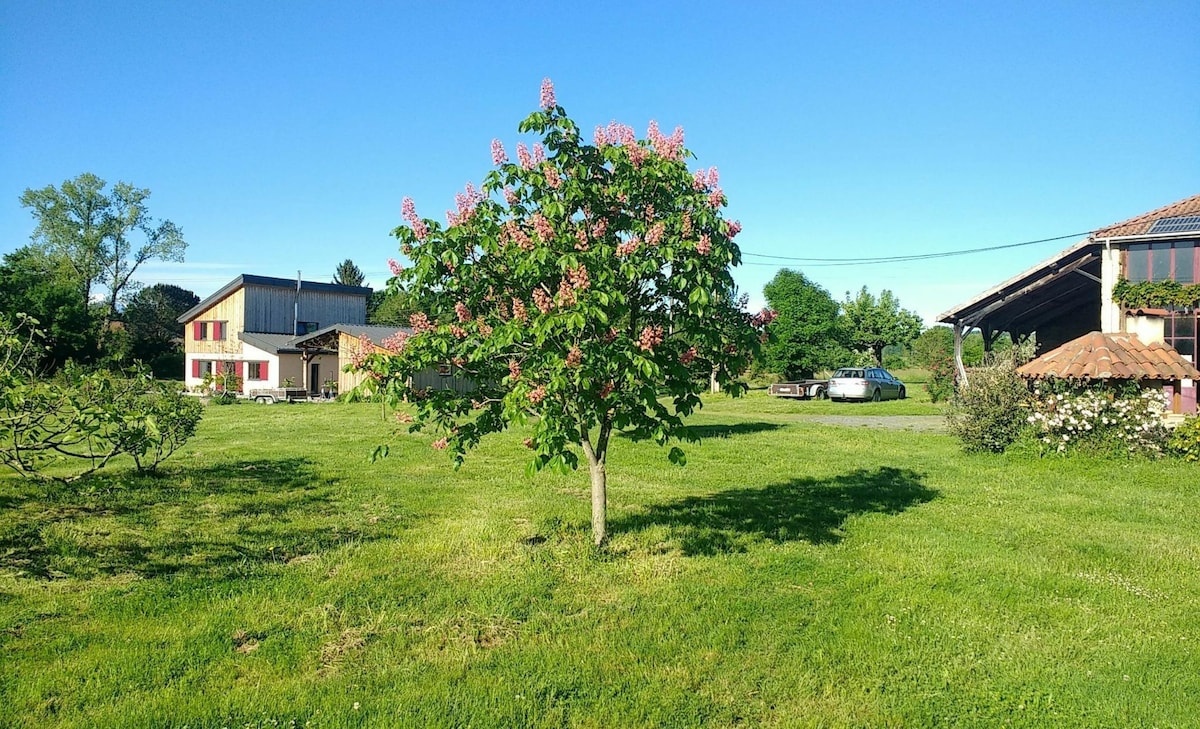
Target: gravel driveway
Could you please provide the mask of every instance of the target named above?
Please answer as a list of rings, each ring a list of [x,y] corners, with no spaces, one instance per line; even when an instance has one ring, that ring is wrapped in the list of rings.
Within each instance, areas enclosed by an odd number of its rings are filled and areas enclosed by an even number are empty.
[[[821,415],[817,416],[808,416],[803,419],[826,424],[847,427],[867,427],[924,432],[943,433],[947,432],[945,417],[938,415],[905,415],[883,416],[833,415]]]

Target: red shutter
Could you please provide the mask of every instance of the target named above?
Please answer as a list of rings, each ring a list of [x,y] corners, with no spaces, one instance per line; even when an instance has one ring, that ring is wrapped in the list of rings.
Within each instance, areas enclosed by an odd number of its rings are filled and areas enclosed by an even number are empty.
[[[195,341],[199,341],[203,338],[202,326],[202,322],[197,321],[193,323],[193,338]]]
[[[200,368],[201,364],[199,360],[192,360],[192,376],[197,378],[201,377]]]
[[[240,379],[244,380],[244,362],[239,361],[235,363],[235,375]]]
[[[264,361],[265,362],[260,363],[260,379],[265,380],[269,380],[268,373],[268,362]]]

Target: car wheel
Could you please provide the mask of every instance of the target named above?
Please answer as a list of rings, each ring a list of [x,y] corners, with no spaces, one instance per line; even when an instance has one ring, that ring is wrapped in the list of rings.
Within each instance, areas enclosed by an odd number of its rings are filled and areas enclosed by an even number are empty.
[[[875,402],[879,402],[881,399],[881,393],[879,389],[875,389],[872,395],[871,401]]]
[[[902,400],[906,398],[906,392],[905,388],[901,387],[898,394],[898,399]]]

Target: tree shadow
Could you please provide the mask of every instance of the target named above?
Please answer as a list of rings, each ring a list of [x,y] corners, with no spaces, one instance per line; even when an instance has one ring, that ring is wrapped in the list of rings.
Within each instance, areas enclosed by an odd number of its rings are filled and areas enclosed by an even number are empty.
[[[686,430],[691,435],[701,439],[714,438],[727,438],[777,430],[785,426],[776,423],[757,421],[755,422],[741,422],[733,424],[720,424],[697,426],[698,425],[687,426]],[[624,438],[632,438],[631,434],[627,432],[618,432],[618,436]]]
[[[61,490],[28,496],[0,512],[0,570],[42,579],[70,577],[83,578],[128,574],[150,577],[203,575],[217,577],[249,576],[268,563],[284,563],[314,555],[346,543],[370,541],[391,535],[399,522],[348,518],[337,501],[337,483],[319,474],[307,458],[283,458],[234,461],[198,466],[176,466],[157,475],[111,474],[87,482],[81,490],[70,492]]]
[[[861,469],[827,479],[803,478],[756,488],[741,488],[651,506],[639,513],[614,519],[610,526],[611,534],[640,532],[664,526],[685,555],[708,555],[743,552],[754,542],[764,540],[778,543],[805,541],[814,544],[836,543],[843,538],[842,527],[849,517],[868,513],[897,514],[912,506],[931,501],[939,494],[922,483],[923,476],[915,471],[881,466],[873,470]]]

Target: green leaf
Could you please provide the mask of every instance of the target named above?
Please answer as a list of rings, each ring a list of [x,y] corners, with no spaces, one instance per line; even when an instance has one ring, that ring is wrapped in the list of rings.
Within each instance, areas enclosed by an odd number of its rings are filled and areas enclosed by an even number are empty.
[[[670,462],[679,466],[685,466],[687,461],[685,452],[677,446],[670,448],[668,456]]]

